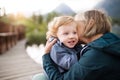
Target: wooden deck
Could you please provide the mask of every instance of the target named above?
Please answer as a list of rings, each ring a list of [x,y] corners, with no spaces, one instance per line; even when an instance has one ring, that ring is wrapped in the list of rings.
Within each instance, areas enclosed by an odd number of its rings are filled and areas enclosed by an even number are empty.
[[[38,64],[31,59],[27,54],[25,50],[24,43],[25,45],[25,40],[23,40],[19,42],[15,45],[17,46],[15,46],[8,51],[0,55],[0,80],[31,80],[33,75],[39,73],[43,71],[41,65]]]

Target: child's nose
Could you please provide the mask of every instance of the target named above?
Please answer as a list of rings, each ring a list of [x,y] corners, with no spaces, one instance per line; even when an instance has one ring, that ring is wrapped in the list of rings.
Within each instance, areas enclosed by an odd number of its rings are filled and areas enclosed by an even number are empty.
[[[74,38],[75,35],[74,34],[70,34],[69,37],[70,38]]]

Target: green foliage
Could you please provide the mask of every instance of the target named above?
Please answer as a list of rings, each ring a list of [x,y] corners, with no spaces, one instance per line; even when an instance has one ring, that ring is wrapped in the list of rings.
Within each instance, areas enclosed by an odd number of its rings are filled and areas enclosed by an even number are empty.
[[[113,24],[112,28],[112,32],[119,36],[120,36],[120,18],[118,18],[112,17],[112,26]]]
[[[26,46],[34,44],[40,45],[41,43],[45,44],[46,40],[46,36],[45,33],[40,32],[36,30],[34,32],[30,32],[27,36],[27,41]]]
[[[40,24],[38,28],[39,28],[39,31],[46,32],[47,30],[47,23],[46,22],[42,22],[44,23]]]
[[[41,15],[37,15],[33,14],[31,17],[32,20],[37,24],[41,24],[43,21],[43,16]]]
[[[8,16],[0,16],[0,22],[9,23],[10,23],[10,20],[6,17]]]
[[[28,20],[25,22],[25,26],[27,26],[26,29],[26,33],[28,33],[34,31],[34,30],[36,27],[37,26],[34,21],[30,20]]]
[[[120,18],[116,18],[112,17],[112,24],[114,25],[115,24],[120,25]]]
[[[45,44],[46,40],[46,24],[45,23],[39,24],[32,23],[30,22],[31,25],[27,27],[26,34],[27,41],[26,45],[30,45],[35,44],[40,45],[41,43]]]
[[[43,17],[44,16],[40,15],[38,17],[38,22],[40,25],[43,21]]]
[[[48,23],[49,22],[55,17],[59,15],[59,14],[56,13],[56,12],[52,12],[48,14],[47,15],[46,22]]]
[[[27,20],[25,24],[27,25],[25,26],[28,26],[26,30],[27,33],[26,34],[27,41],[26,46],[29,45],[35,44],[40,45],[41,43],[45,44],[46,40],[46,37],[47,25],[50,20],[54,18],[53,17],[57,16],[57,14],[53,12],[51,13],[50,13],[47,15],[43,17],[42,15],[35,15],[35,14],[31,16],[29,20]]]

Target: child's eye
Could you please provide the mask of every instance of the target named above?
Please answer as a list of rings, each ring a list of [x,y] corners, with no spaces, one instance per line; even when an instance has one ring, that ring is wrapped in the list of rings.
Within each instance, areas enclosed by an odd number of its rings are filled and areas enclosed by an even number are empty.
[[[73,32],[73,34],[77,34],[77,32]]]
[[[68,33],[64,33],[64,35],[68,35]]]

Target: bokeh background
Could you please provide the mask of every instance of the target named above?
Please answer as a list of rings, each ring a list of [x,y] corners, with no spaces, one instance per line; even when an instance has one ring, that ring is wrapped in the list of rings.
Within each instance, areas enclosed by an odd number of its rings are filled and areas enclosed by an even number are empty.
[[[42,65],[42,56],[44,52],[44,45],[46,41],[46,37],[47,25],[53,18],[54,17],[62,15],[69,15],[74,16],[76,13],[84,11],[91,9],[100,9],[104,11],[111,17],[112,27],[112,32],[119,36],[120,36],[120,10],[119,6],[120,4],[120,0],[0,0],[0,80],[31,80],[33,75],[38,73],[43,72]]]

